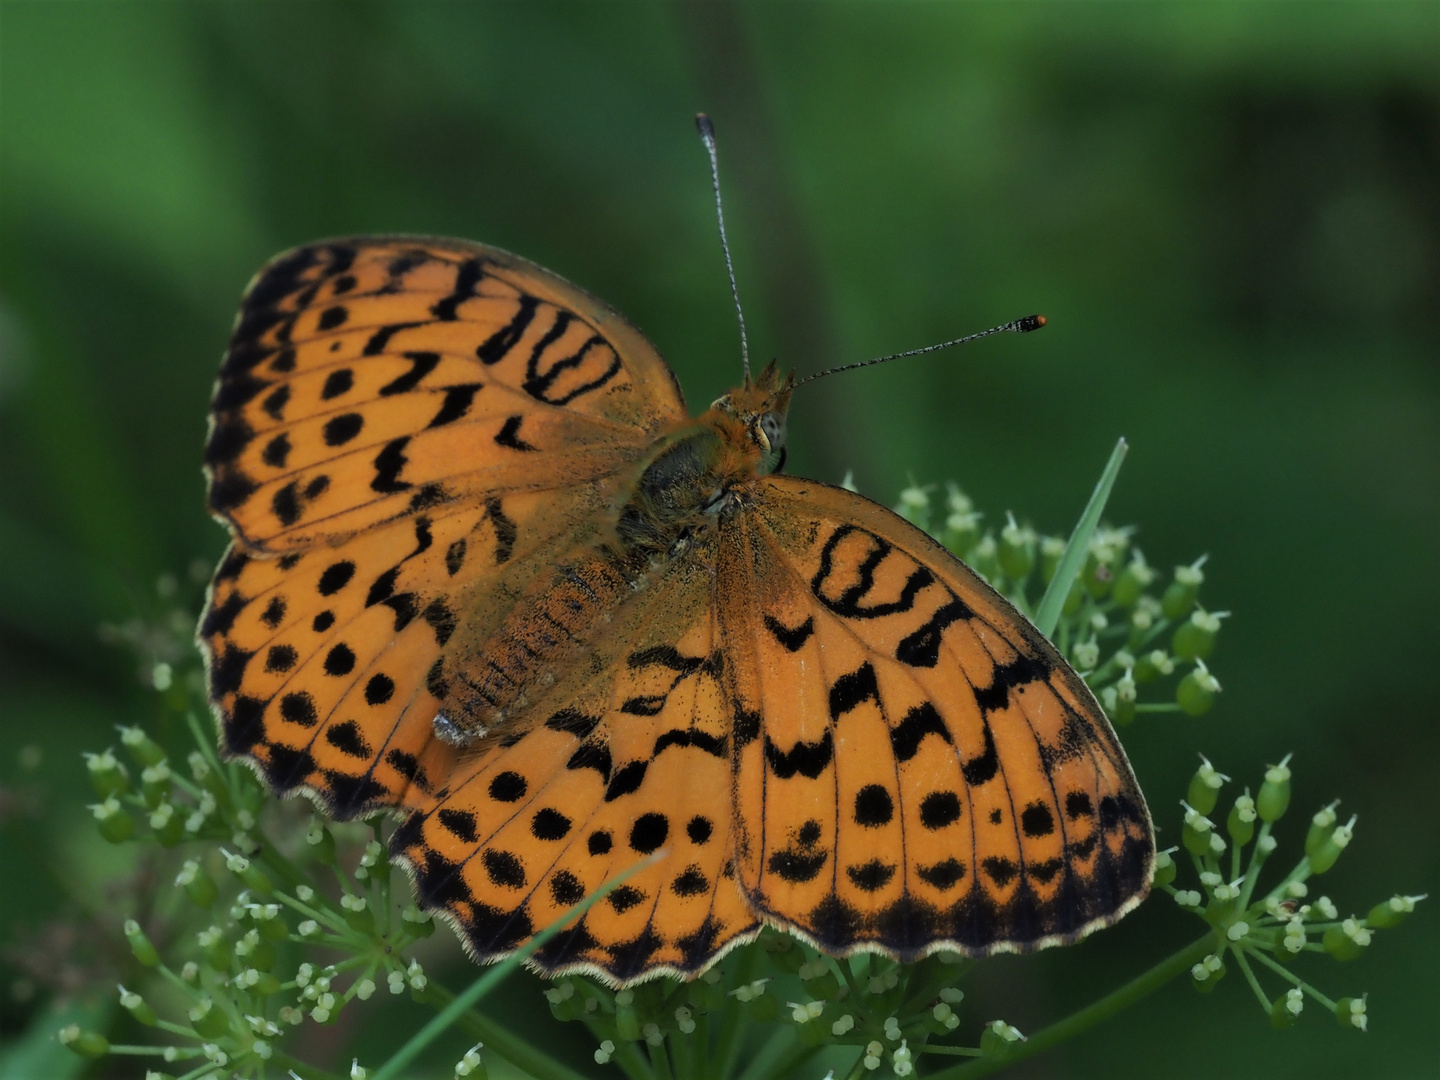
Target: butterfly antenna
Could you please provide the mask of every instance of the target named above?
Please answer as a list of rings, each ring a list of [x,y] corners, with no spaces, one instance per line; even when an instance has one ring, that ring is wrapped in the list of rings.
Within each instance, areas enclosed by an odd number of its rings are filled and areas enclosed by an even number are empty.
[[[717,147],[713,124],[707,114],[699,113],[696,117],[696,125],[708,153],[721,243],[740,330],[745,384],[750,384],[750,370],[746,329],[725,230],[718,169]]]
[[[810,375],[798,381],[797,386],[819,378],[850,370],[866,367],[898,359],[932,352],[960,345],[1001,333],[1027,333],[1043,327],[1047,321],[1043,315],[1030,315],[965,337],[929,346],[835,367]]]

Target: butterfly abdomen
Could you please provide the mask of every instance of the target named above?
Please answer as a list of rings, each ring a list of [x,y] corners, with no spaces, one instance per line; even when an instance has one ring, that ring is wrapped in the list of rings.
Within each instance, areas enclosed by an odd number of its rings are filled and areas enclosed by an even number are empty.
[[[603,547],[582,547],[571,553],[550,574],[544,575],[522,595],[496,632],[479,646],[455,657],[446,674],[452,674],[444,714],[470,741],[518,721],[544,692],[584,660],[612,614],[634,591],[640,566]]]

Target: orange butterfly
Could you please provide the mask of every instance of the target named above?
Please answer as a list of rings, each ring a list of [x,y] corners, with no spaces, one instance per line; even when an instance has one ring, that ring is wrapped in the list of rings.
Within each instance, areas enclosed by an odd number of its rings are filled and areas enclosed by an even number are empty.
[[[199,628],[224,750],[251,763],[276,793],[307,792],[339,819],[386,808],[409,813],[392,845],[412,874],[420,903],[450,918],[477,961],[503,957],[638,857],[666,848],[668,856],[638,873],[534,956],[543,972],[587,971],[618,984],[664,973],[692,977],[768,922],[837,955],[866,950],[911,960],[943,948],[974,956],[1073,941],[1131,910],[1147,893],[1154,847],[1147,809],[1119,742],[1088,688],[1023,616],[935,541],[888,510],[844,489],[779,474],[792,380],[770,367],[691,420],[672,372],[640,333],[602,303],[542,268],[495,248],[454,240],[364,236],[304,246],[272,260],[248,287],[214,395],[206,456],[210,507],[234,532]]]

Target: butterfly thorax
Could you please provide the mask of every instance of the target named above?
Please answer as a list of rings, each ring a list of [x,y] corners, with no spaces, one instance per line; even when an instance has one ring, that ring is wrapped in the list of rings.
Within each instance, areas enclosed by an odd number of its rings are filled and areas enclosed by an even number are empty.
[[[597,658],[615,621],[679,562],[703,558],[719,525],[743,504],[747,485],[783,462],[785,422],[791,381],[779,379],[772,364],[757,380],[725,395],[703,414],[659,436],[616,487],[611,524],[592,542],[580,545],[530,585],[497,630],[481,643],[450,657],[445,669],[455,675],[435,730],[448,741],[469,745],[486,738],[508,739],[532,727],[539,712],[533,708]]]

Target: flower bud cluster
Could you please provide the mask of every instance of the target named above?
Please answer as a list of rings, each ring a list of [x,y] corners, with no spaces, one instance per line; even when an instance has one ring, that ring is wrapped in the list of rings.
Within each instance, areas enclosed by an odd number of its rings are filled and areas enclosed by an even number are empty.
[[[125,1046],[114,1052],[157,1055],[168,1061],[200,1059],[226,1075],[257,1076],[280,1049],[288,1033],[306,1022],[329,1024],[352,1000],[369,1000],[383,977],[393,992],[425,995],[429,979],[419,962],[405,955],[407,946],[434,931],[434,921],[412,904],[402,912],[392,901],[391,874],[380,836],[361,824],[336,827],[347,836],[345,850],[337,853],[336,829],[315,822],[297,863],[274,854],[283,847],[263,835],[260,812],[269,797],[247,771],[223,769],[203,742],[183,757],[188,775],[172,769],[169,753],[143,729],[120,728],[119,743],[128,765],[112,750],[85,755],[85,769],[100,800],[91,810],[104,838],[177,849],[168,878],[180,897],[179,904],[160,899],[167,922],[129,919],[121,927],[138,971],[117,988],[120,1007],[140,1028],[161,1028],[168,1044],[151,1047]],[[102,1033],[65,1029],[61,1042],[83,1056],[100,1057],[113,1051]],[[296,951],[310,941],[350,955],[350,961],[328,967],[301,961]],[[467,1054],[456,1068],[456,1076],[484,1077],[484,1066]],[[346,885],[335,894],[320,886],[338,875]],[[307,878],[310,870],[323,871],[313,884]],[[367,1075],[357,1064],[351,1076]]]
[[[1276,1028],[1290,1027],[1301,1015],[1307,998],[1333,1012],[1344,1026],[1365,1030],[1364,997],[1332,1001],[1287,968],[1300,953],[1323,953],[1340,962],[1360,957],[1371,946],[1377,931],[1397,927],[1424,896],[1396,895],[1373,906],[1365,917],[1341,917],[1338,907],[1325,894],[1309,902],[1309,879],[1332,870],[1354,839],[1356,816],[1342,822],[1335,801],[1316,812],[1310,820],[1302,857],[1289,873],[1267,892],[1260,892],[1260,870],[1278,848],[1270,829],[1287,812],[1291,799],[1292,774],[1289,755],[1279,764],[1268,767],[1255,797],[1249,787],[1234,797],[1224,821],[1228,842],[1221,838],[1209,814],[1218,813],[1227,778],[1203,757],[1181,804],[1184,810],[1181,844],[1196,869],[1200,890],[1176,887],[1175,848],[1156,855],[1154,885],[1170,893],[1181,907],[1196,911],[1212,929],[1213,951],[1191,966],[1192,985],[1201,992],[1211,992],[1225,974],[1227,957],[1237,965]],[[1269,968],[1292,984],[1276,999],[1266,996],[1257,977]]]
[[[1132,542],[1133,529],[1101,527],[1092,535],[1080,573],[1069,590],[1054,635],[1055,642],[1096,693],[1111,720],[1118,725],[1130,724],[1140,712],[1180,712],[1196,717],[1210,711],[1222,687],[1205,663],[1215,651],[1222,624],[1230,612],[1210,612],[1199,604],[1205,558],[1175,568],[1168,584]],[[984,517],[956,484],[948,483],[942,498],[933,486],[910,485],[901,492],[895,510],[903,517],[926,530],[1027,613],[1032,612],[1056,573],[1067,542],[1060,536],[1042,536],[1008,512],[998,530],[982,529]]]

